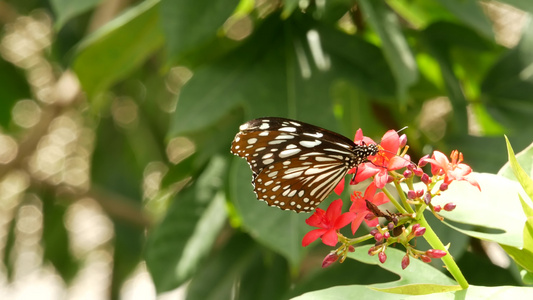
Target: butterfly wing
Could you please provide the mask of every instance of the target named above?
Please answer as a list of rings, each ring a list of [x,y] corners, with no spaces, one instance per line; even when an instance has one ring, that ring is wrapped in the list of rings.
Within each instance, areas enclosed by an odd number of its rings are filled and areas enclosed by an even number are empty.
[[[298,212],[310,212],[328,196],[342,178],[345,176],[349,169],[343,161],[335,158],[329,158],[319,155],[313,155],[313,153],[308,153],[300,156],[276,162],[263,169],[253,180],[254,190],[258,199],[267,202],[268,205],[278,207],[285,210],[292,210]]]
[[[348,170],[362,162],[368,155],[357,149],[364,149],[354,144],[351,140],[339,134],[310,124],[282,118],[258,118],[250,121],[240,126],[240,131],[235,137],[231,149],[234,154],[246,159],[253,173],[253,182],[258,199],[266,201],[269,205],[296,211],[311,211],[332,191],[335,186],[346,174]]]

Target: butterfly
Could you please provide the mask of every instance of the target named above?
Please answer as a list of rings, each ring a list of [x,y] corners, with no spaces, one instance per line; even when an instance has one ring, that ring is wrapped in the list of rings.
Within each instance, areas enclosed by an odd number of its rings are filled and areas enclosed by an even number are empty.
[[[232,143],[231,149],[232,153],[246,159],[252,171],[252,183],[258,200],[266,201],[268,205],[298,212],[311,212],[329,195],[349,170],[366,161],[368,157],[378,153],[379,146],[375,144],[356,145],[352,140],[337,133],[309,124],[289,119],[274,117],[268,117],[251,120],[241,125]]]

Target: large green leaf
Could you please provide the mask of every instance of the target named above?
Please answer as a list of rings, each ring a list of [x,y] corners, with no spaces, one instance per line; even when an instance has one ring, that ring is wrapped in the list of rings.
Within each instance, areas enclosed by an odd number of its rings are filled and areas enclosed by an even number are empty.
[[[159,25],[159,0],[147,0],[116,18],[82,41],[77,50],[72,66],[90,99],[104,91],[117,81],[123,78],[142,63],[151,55],[163,45],[163,35]]]
[[[376,265],[400,276],[400,280],[380,284],[339,286],[307,293],[292,299],[399,299],[517,299],[528,298],[533,292],[533,287],[514,287],[510,286],[496,287],[487,287],[470,285],[468,289],[462,291],[453,281],[438,270],[418,260],[411,259],[410,264],[405,270],[401,269],[400,262],[405,253],[399,250],[390,248],[387,251],[387,260],[384,264],[380,264],[376,257],[370,257],[367,253],[369,246],[356,248],[355,253],[350,253],[349,257],[366,263]]]
[[[488,17],[486,16],[477,0],[437,0],[445,7],[458,18],[478,32],[486,37],[493,39],[494,35],[492,29],[492,25]]]
[[[14,105],[19,100],[30,97],[30,88],[22,72],[13,65],[1,58],[0,59],[0,82],[2,82],[2,88],[0,88],[0,126],[8,126],[11,120],[11,112]]]
[[[379,262],[377,257],[368,255],[368,250],[370,246],[357,247],[355,252],[349,254],[348,257],[365,263],[378,266],[388,271],[399,275],[400,279],[392,282],[367,285],[359,285],[339,286],[313,292],[307,293],[292,299],[405,299],[407,295],[419,295],[428,294],[432,292],[453,291],[461,288],[451,279],[435,268],[418,260],[412,259],[407,269],[401,270],[401,262],[405,252],[392,248],[387,249],[387,260],[383,265]]]
[[[56,18],[55,25],[56,29],[60,29],[66,22],[75,17],[91,9],[101,2],[103,0],[51,0],[50,3],[54,11],[57,16]]]
[[[160,9],[161,19],[161,23],[165,33],[169,56],[180,61],[189,55],[193,55],[201,49],[210,46],[211,50],[217,50],[221,42],[217,44],[218,34],[224,23],[231,15],[238,5],[239,1],[235,0],[214,1],[206,0],[194,1],[174,0],[162,0]],[[211,47],[213,42],[216,47]]]
[[[510,144],[508,138],[506,140],[509,156],[509,163],[516,178],[528,196],[527,201],[520,196],[522,207],[527,220],[523,230],[523,247],[511,247],[503,245],[502,246],[509,255],[523,268],[528,272],[530,276],[533,271],[533,262],[531,258],[533,255],[533,207],[531,204],[531,199],[533,199],[533,181],[526,171],[522,168],[514,154],[514,152]],[[530,148],[522,152],[520,156],[523,157],[522,162],[526,160],[530,162],[532,157]],[[528,170],[531,173],[531,164],[527,164]],[[521,274],[523,278],[527,274]]]
[[[243,228],[250,233],[253,238],[286,257],[292,266],[298,266],[302,260],[306,249],[302,247],[301,240],[306,232],[314,229],[305,224],[305,219],[311,215],[303,213],[299,214],[288,211],[281,211],[280,209],[267,206],[265,203],[257,200],[250,183],[251,179],[251,172],[245,162],[239,159],[235,158],[231,169],[229,186],[230,184],[229,196],[231,200],[240,216]]]
[[[444,211],[440,213],[445,219],[446,224],[470,236],[486,240],[494,241],[501,244],[521,248],[523,244],[522,237],[524,224],[526,220],[518,194],[523,192],[521,188],[517,183],[497,175],[482,173],[472,173],[474,178],[478,181],[481,187],[481,192],[465,181],[453,182],[441,196],[436,197],[431,201],[435,205],[442,205],[452,202],[458,206],[451,212]],[[464,229],[462,224],[476,225],[473,229]]]
[[[232,299],[232,294],[237,291],[239,283],[249,266],[261,256],[258,245],[246,235],[241,233],[237,233],[217,252],[205,263],[210,267],[202,268],[191,281],[187,289],[187,300],[207,300]]]
[[[466,108],[468,103],[463,87],[456,73],[451,51],[455,49],[463,49],[463,48],[480,51],[487,50],[487,42],[480,37],[477,33],[464,26],[447,22],[434,22],[423,31],[421,36],[430,53],[439,64],[442,78],[452,105],[453,105],[453,118],[452,129],[458,134],[466,131],[468,127],[467,112]]]
[[[178,194],[168,210],[167,214],[161,223],[150,233],[146,251],[146,261],[158,293],[174,289],[190,279],[197,270],[200,264],[210,251],[226,219],[223,195],[217,192],[220,188],[227,165],[224,159],[218,157],[213,159],[205,172],[190,186]]]
[[[44,259],[50,261],[64,280],[68,283],[76,274],[79,268],[79,264],[72,254],[69,248],[69,241],[70,239],[65,224],[65,214],[67,207],[65,204],[59,203],[54,203],[56,199],[50,195],[44,195],[43,204],[43,236],[42,238],[44,251],[43,255]]]
[[[298,28],[304,25],[310,26],[309,20],[299,22],[297,26],[290,22],[281,28],[278,15],[266,20],[247,43],[226,57],[208,67],[197,70],[194,75],[181,92],[170,131],[171,137],[206,127],[237,106],[244,108],[247,119],[262,116],[286,116],[313,123],[317,125],[336,129],[333,117],[333,106],[330,93],[335,80],[342,78],[353,79],[357,85],[369,92],[383,94],[391,91],[390,72],[387,68],[383,58],[376,47],[350,36],[320,27],[312,33],[314,46],[323,47],[324,56],[314,57],[310,54],[307,42],[307,34]],[[336,47],[339,43],[343,43],[343,47]]]
[[[396,16],[386,5],[384,1],[359,0],[359,4],[368,18],[371,24],[380,36],[383,46],[383,50],[397,82],[397,95],[404,105],[407,98],[407,89],[418,80],[418,73],[416,63],[405,37],[399,29],[399,23]]]
[[[508,128],[511,133],[516,134],[529,132],[526,128],[531,129],[532,125],[530,118],[533,112],[533,105],[531,99],[533,92],[533,78],[531,68],[533,61],[533,22],[528,20],[523,32],[521,41],[516,47],[507,51],[488,73],[481,87],[484,97],[485,102],[492,116]]]

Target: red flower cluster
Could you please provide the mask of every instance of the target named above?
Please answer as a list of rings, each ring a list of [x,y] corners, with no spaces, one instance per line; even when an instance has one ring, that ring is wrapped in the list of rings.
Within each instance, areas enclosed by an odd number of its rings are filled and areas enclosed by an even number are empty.
[[[347,213],[342,213],[342,199],[334,200],[326,211],[317,208],[313,215],[306,220],[307,225],[319,228],[306,233],[301,243],[305,247],[320,237],[327,246],[336,246],[340,240],[342,244],[337,250],[331,252],[323,261],[323,267],[329,266],[337,260],[341,262],[346,258],[347,252],[353,251],[353,245],[372,236],[376,242],[369,250],[369,255],[377,255],[380,262],[384,263],[387,258],[385,251],[391,244],[402,244],[408,252],[402,260],[402,268],[406,268],[409,264],[409,256],[429,263],[432,258],[440,258],[448,253],[443,250],[432,249],[425,251],[416,250],[409,241],[415,238],[424,236],[426,229],[418,224],[415,211],[422,211],[428,206],[436,216],[441,209],[449,211],[455,209],[455,204],[449,203],[442,208],[437,205],[433,206],[431,202],[432,198],[447,190],[450,184],[455,180],[466,181],[480,189],[479,183],[470,176],[472,169],[467,165],[463,163],[463,155],[456,150],[451,153],[451,161],[442,153],[435,150],[431,157],[427,156],[421,159],[418,166],[410,161],[409,156],[399,151],[405,147],[407,139],[404,134],[401,138],[395,130],[389,130],[383,136],[377,155],[367,157],[367,161],[361,164],[347,173],[356,175],[350,184],[356,184],[373,177],[372,181],[367,188],[364,193],[357,191],[351,194],[352,205]],[[409,187],[413,188],[413,180],[415,176],[426,185],[426,189],[410,190],[402,197],[402,204],[397,201],[392,202],[401,212],[397,213],[383,212],[377,207],[393,200],[386,197],[390,194],[385,187],[387,183],[394,182],[399,193],[405,193],[400,186],[399,182],[406,182]],[[351,223],[351,230],[354,235],[364,220],[369,227],[374,227],[367,236],[356,239],[349,239],[340,234],[341,229]],[[361,128],[356,133],[354,142],[359,145],[376,144],[370,138],[364,137]],[[339,195],[343,192],[345,183],[344,178],[333,190]],[[421,167],[427,164],[431,164],[432,177],[424,172]],[[379,225],[378,217],[385,217],[389,222],[385,227]],[[432,188],[439,182],[441,183],[437,192]],[[407,169],[403,172],[392,172],[403,168]]]

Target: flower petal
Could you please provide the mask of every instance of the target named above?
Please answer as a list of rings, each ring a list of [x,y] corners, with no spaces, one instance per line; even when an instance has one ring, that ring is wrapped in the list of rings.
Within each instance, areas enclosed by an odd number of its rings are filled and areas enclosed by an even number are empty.
[[[373,176],[379,172],[382,168],[374,166],[372,163],[365,163],[360,165],[359,166],[356,176],[355,177],[354,184],[361,182]]]
[[[389,130],[383,136],[380,144],[383,149],[387,150],[388,151],[384,151],[384,155],[389,158],[395,156],[399,148],[399,137],[398,133],[394,130]]]
[[[333,225],[334,221],[341,215],[342,211],[342,206],[343,204],[341,199],[337,199],[331,203],[327,209],[325,217],[329,222],[330,225]]]
[[[387,203],[390,201],[389,199],[384,192],[379,192],[381,193],[376,194],[373,198],[371,202],[377,206],[379,206],[383,204]]]
[[[343,192],[345,184],[345,178],[343,177],[339,183],[337,185],[334,190],[334,192],[338,195],[339,195]]]
[[[408,160],[402,157],[398,156],[395,156],[390,159],[389,164],[387,168],[390,171],[397,170],[408,166],[408,165],[412,163]]]
[[[319,227],[324,228],[325,224],[324,225],[325,213],[324,209],[316,208],[315,212],[308,218],[305,220],[306,224],[307,224],[314,227]]]
[[[302,246],[305,247],[310,244],[317,239],[323,235],[327,230],[328,229],[316,229],[307,233],[302,240]]]
[[[381,169],[379,173],[375,175],[374,180],[375,183],[377,188],[384,188],[388,181],[388,171],[387,173],[386,169]]]
[[[340,229],[351,223],[356,216],[356,214],[351,212],[345,212],[347,213],[343,213],[335,222],[334,227],[336,229]]]
[[[321,238],[322,238],[323,243],[329,246],[335,246],[338,242],[338,240],[337,231],[333,229],[329,229],[323,234]]]
[[[366,213],[358,213],[355,219],[353,220],[351,225],[352,233],[353,235],[357,231],[365,217],[368,212]]]

